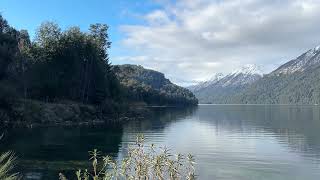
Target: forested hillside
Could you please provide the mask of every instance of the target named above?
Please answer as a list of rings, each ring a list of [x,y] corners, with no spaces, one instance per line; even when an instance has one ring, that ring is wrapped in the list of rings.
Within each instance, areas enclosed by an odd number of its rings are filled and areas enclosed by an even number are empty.
[[[127,98],[133,101],[141,101],[145,102],[149,104],[157,105],[184,105],[197,104],[198,102],[192,92],[185,88],[180,87],[170,82],[162,73],[155,71],[143,68],[142,66],[132,65],[118,65],[113,68],[116,75],[126,90]]]
[[[246,91],[238,95],[238,99],[241,103],[252,104],[320,104],[320,78],[319,74],[320,70],[319,68],[312,71],[304,72],[297,72],[293,74],[287,75],[283,74],[278,76],[267,76],[262,79],[246,89]]]
[[[109,61],[108,49],[110,48],[111,43],[108,36],[108,26],[104,24],[92,24],[86,33],[82,31],[77,26],[62,30],[57,24],[50,22],[45,22],[38,28],[34,40],[31,40],[26,30],[17,30],[10,26],[4,18],[0,15],[0,116],[4,116],[2,111],[6,112],[6,117],[13,115],[18,116],[24,116],[25,112],[30,110],[25,103],[31,100],[39,101],[42,107],[44,107],[43,103],[66,103],[70,102],[94,106],[102,113],[109,113],[121,110],[123,104],[128,105],[132,99],[146,101],[147,103],[160,104],[177,102],[180,104],[189,103],[189,96],[179,96],[179,91],[175,94],[170,87],[181,88],[177,86],[171,85],[164,86],[160,91],[154,91],[153,95],[158,97],[150,102],[148,98],[135,98],[145,96],[144,91],[135,91],[122,86],[112,70],[112,66]],[[137,81],[137,86],[144,86],[141,81]],[[163,96],[162,94],[170,94],[170,96]],[[19,113],[15,108],[20,108]]]

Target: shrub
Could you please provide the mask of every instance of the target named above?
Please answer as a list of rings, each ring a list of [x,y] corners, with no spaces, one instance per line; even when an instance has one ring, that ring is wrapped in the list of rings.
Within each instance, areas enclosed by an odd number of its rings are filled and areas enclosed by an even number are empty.
[[[154,145],[148,146],[144,144],[144,136],[140,135],[136,138],[136,143],[133,147],[129,147],[127,156],[118,162],[114,160],[109,156],[101,156],[101,153],[95,149],[95,150],[89,152],[92,165],[91,169],[79,170],[76,172],[77,180],[92,180],[133,179],[157,179],[161,180],[168,179],[172,180],[183,179],[191,180],[195,179],[194,161],[194,157],[190,154],[186,156],[179,154],[174,156],[170,152],[168,148],[156,148]],[[67,180],[67,178],[61,173],[59,174],[60,180]]]
[[[0,156],[0,179],[3,180],[16,180],[20,179],[18,175],[18,173],[11,173],[15,165],[16,158],[13,152],[11,151],[7,151],[9,152],[2,153]],[[1,135],[0,140],[2,137]]]

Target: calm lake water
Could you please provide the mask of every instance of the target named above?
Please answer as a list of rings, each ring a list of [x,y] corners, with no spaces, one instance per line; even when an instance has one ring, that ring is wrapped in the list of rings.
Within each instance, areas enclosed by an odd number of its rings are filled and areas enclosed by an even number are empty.
[[[56,179],[59,172],[71,173],[73,168],[86,166],[88,156],[87,152],[95,148],[116,158],[123,155],[129,144],[133,143],[137,134],[144,133],[147,143],[153,143],[170,147],[172,152],[191,153],[196,156],[196,171],[200,179],[257,180],[268,180],[272,179],[281,180],[320,180],[320,106],[291,106],[269,105],[200,105],[199,107],[191,109],[163,108],[156,109],[152,118],[140,121],[133,121],[121,126],[111,125],[107,127],[60,127],[5,130],[5,137],[1,143],[0,150],[10,149],[15,151],[19,157],[20,164],[18,168],[24,174],[26,179]]]

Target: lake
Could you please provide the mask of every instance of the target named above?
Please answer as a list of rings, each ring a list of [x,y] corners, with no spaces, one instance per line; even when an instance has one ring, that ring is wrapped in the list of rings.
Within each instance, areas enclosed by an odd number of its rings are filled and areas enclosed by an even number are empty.
[[[20,165],[18,169],[24,174],[26,179],[58,179],[58,172],[72,173],[74,168],[87,166],[88,151],[95,148],[116,158],[121,156],[126,152],[128,145],[134,143],[135,137],[138,133],[143,133],[146,138],[146,142],[169,147],[173,152],[190,153],[196,156],[196,172],[200,179],[257,180],[268,180],[272,179],[279,180],[315,180],[320,178],[320,106],[262,105],[201,105],[195,108],[180,109],[176,108],[155,108],[152,117],[146,120],[132,121],[122,125],[108,125],[104,127],[57,127],[3,130],[6,134],[0,145],[1,151],[10,149],[15,151],[19,158]]]

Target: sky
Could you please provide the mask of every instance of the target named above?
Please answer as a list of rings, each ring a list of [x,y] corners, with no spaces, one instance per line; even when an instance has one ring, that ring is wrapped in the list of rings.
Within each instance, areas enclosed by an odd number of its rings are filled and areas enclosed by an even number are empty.
[[[37,28],[43,21],[55,21],[64,29],[77,25],[85,32],[91,23],[105,23],[109,25],[109,33],[112,43],[110,51],[110,59],[113,64],[138,64],[164,73],[171,81],[180,85],[186,86],[206,80],[218,73],[229,73],[248,64],[255,64],[266,74],[283,63],[293,59],[304,52],[320,44],[320,0],[89,0],[30,0],[26,1],[12,0],[0,0],[0,12],[9,22],[13,26],[18,29],[27,29],[33,38]]]

